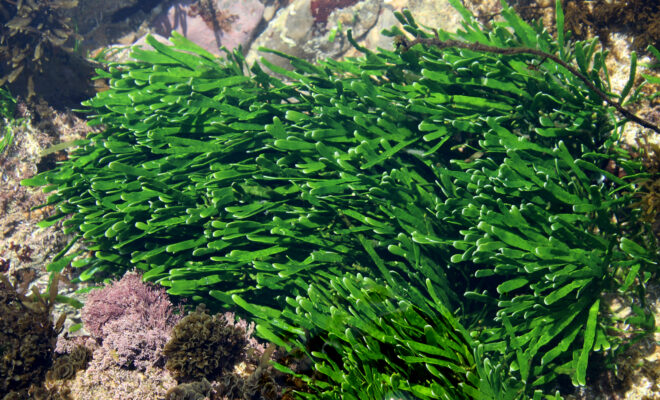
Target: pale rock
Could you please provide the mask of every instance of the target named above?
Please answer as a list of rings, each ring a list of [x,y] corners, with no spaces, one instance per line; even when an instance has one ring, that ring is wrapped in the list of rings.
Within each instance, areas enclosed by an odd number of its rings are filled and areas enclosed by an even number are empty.
[[[269,53],[256,51],[260,47],[269,48],[311,61],[316,61],[328,58],[339,58],[351,47],[345,35],[346,29],[351,29],[355,38],[359,40],[368,34],[372,28],[376,25],[382,4],[382,0],[365,0],[354,5],[335,10],[330,15],[327,22],[315,24],[311,11],[311,5],[309,0],[295,0],[286,8],[279,12],[266,29],[254,42],[246,58],[249,64],[263,57],[273,64],[286,68],[290,66],[288,60]],[[333,41],[329,40],[330,32],[334,29],[338,30]],[[336,29],[341,21],[342,31]]]
[[[107,58],[108,61],[123,63],[132,61],[130,55],[133,48],[139,48],[145,50],[153,50],[152,46],[146,42],[147,35],[145,34],[129,46],[121,44],[108,47]],[[172,45],[167,38],[156,33],[149,34],[159,42],[168,46]]]
[[[275,15],[277,11],[277,6],[273,4],[269,5],[264,8],[263,16],[264,21],[268,21],[272,20]]]
[[[460,24],[463,19],[461,15],[453,8],[447,0],[409,0],[404,7],[410,10],[417,24],[421,26],[426,26],[440,29],[451,32],[455,32],[460,26]]]
[[[398,21],[394,15],[394,11],[388,7],[383,7],[380,12],[376,25],[364,36],[362,40],[359,40],[359,44],[367,48],[372,49],[383,48],[391,51],[394,47],[392,38],[385,36],[381,33],[383,29],[389,29],[395,25],[399,25]],[[359,51],[351,47],[344,55],[346,57],[354,57],[360,55]]]
[[[254,41],[246,56],[248,64],[253,64],[259,57],[263,57],[276,64],[282,66],[288,66],[287,62],[281,58],[268,53],[257,52],[256,49],[263,46],[271,49],[280,51],[298,57],[305,57],[301,47],[303,40],[311,31],[313,23],[313,19],[311,15],[310,0],[296,0],[285,8],[280,10],[270,22],[267,28]]]
[[[285,34],[289,40],[299,43],[303,41],[302,40],[310,38],[310,33],[314,20],[311,11],[310,0],[295,1],[283,15],[285,19],[284,25],[286,28]]]
[[[382,29],[388,29],[399,24],[393,12],[406,8],[410,9],[419,24],[435,27],[454,32],[460,25],[461,15],[452,8],[447,0],[363,0],[353,5],[333,11],[325,24],[314,24],[311,14],[310,0],[294,0],[289,6],[278,13],[259,37],[255,39],[246,57],[250,64],[262,57],[281,67],[290,68],[288,61],[272,54],[256,51],[260,47],[274,49],[312,62],[328,58],[338,59],[343,57],[361,55],[347,42],[346,31],[350,28],[359,44],[371,49],[379,47],[389,49],[393,47],[391,38],[385,37],[381,34]],[[336,29],[334,41],[329,41],[329,34]],[[341,22],[342,30],[337,29],[339,22]]]

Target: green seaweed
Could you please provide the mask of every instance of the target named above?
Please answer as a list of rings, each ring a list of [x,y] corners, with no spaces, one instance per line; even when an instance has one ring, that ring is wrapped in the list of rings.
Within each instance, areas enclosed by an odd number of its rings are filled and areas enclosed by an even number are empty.
[[[144,271],[144,278],[166,286],[170,294],[244,310],[258,321],[258,335],[290,350],[303,350],[314,362],[314,376],[300,376],[315,393],[298,393],[311,398],[354,398],[407,395],[419,398],[560,398],[557,381],[564,374],[576,385],[584,385],[591,355],[598,351],[613,357],[628,341],[653,330],[654,323],[643,302],[644,285],[657,271],[657,248],[648,225],[638,220],[641,210],[631,207],[639,190],[636,180],[646,176],[641,162],[616,144],[626,120],[618,120],[599,93],[610,93],[602,54],[587,42],[559,42],[542,29],[525,24],[508,6],[491,31],[480,26],[456,0],[451,3],[466,17],[459,33],[426,31],[415,24],[409,12],[396,13],[412,40],[398,28],[385,31],[399,43],[398,51],[364,49],[365,57],[323,61],[315,64],[273,51],[291,61],[293,72],[262,61],[248,68],[239,49],[218,60],[174,32],[169,46],[148,39],[154,50],[133,49],[133,62],[108,64],[98,75],[109,80],[110,89],[85,102],[93,125],[105,125],[104,131],[93,134],[57,168],[22,182],[52,191],[47,201],[59,209],[45,224],[64,219],[64,232],[81,234],[93,256],[72,263],[83,270],[81,280],[102,279],[135,267]],[[631,325],[628,339],[620,336],[603,300],[609,293],[628,298],[640,305],[625,322]],[[432,40],[456,40],[499,48],[527,48],[539,51],[495,54],[486,47],[437,47]],[[612,159],[628,174],[619,178],[606,170]],[[576,64],[589,83],[564,66]],[[287,77],[288,83],[266,74],[265,68]],[[539,59],[540,52],[553,54],[554,59]]]
[[[8,90],[0,88],[0,117],[2,125],[0,128],[3,132],[0,138],[0,154],[3,154],[5,150],[10,148],[14,138],[14,126],[17,122],[20,123],[20,121],[15,121],[14,116],[16,103],[16,99],[11,94]]]

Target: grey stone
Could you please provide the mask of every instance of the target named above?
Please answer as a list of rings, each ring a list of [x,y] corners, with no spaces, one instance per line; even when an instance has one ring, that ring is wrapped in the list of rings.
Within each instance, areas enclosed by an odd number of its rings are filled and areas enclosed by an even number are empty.
[[[378,47],[392,49],[392,39],[381,35],[382,30],[399,24],[394,15],[394,11],[406,8],[410,9],[417,22],[422,25],[454,31],[460,26],[461,15],[451,7],[447,0],[363,0],[354,5],[333,11],[325,24],[314,24],[310,6],[310,0],[295,0],[274,17],[260,36],[255,39],[246,57],[250,64],[263,57],[270,62],[282,67],[290,68],[290,63],[285,59],[271,54],[257,51],[259,47],[274,49],[310,61],[316,61],[327,58],[338,58],[359,55],[347,40],[346,31],[350,28],[355,39],[363,46],[373,49]],[[330,42],[329,37],[334,29],[334,40]],[[341,30],[336,29],[341,22]]]

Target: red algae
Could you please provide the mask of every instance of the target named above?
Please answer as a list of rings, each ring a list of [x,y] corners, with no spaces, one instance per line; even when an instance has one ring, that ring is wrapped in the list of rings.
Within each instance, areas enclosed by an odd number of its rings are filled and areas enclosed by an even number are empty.
[[[311,12],[315,23],[323,23],[327,22],[329,16],[335,9],[339,9],[347,7],[356,4],[358,0],[311,0],[310,4]]]

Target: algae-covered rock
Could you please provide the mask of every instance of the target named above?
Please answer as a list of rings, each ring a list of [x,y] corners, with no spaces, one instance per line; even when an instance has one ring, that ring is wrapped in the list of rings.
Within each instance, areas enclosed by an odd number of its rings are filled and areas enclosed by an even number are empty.
[[[33,0],[19,1],[1,0],[0,5],[0,80],[0,85],[8,84],[13,93],[33,100],[37,96],[47,100],[51,104],[76,104],[93,94],[92,87],[89,81],[78,79],[79,76],[90,76],[94,73],[89,63],[73,51],[80,38],[74,31],[72,22],[61,11],[76,6],[77,0],[59,0],[39,1]]]
[[[52,361],[58,333],[63,323],[62,317],[54,325],[51,316],[52,300],[55,298],[57,283],[53,282],[50,301],[44,300],[36,290],[33,295],[29,297],[19,293],[4,275],[0,275],[0,342],[0,397],[8,395],[20,396],[20,393],[26,392],[31,385],[37,386],[41,384]]]

